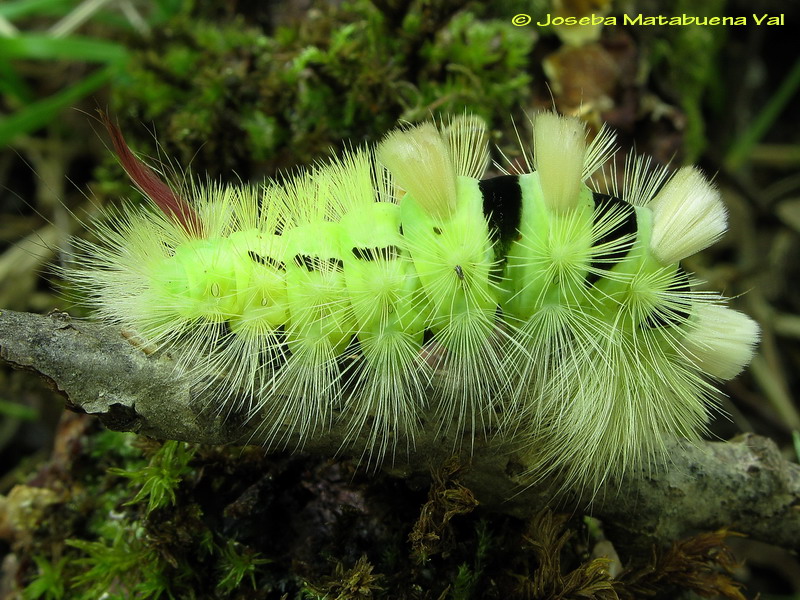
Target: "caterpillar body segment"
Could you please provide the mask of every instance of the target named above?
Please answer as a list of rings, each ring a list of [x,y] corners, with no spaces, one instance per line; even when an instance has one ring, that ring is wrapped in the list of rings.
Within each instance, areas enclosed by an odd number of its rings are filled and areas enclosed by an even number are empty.
[[[273,330],[277,329],[288,320],[288,300],[285,281],[287,246],[287,239],[283,236],[255,229],[245,231],[233,232],[229,237],[231,244],[230,251],[233,256],[243,258],[235,262],[234,289],[230,295],[236,298],[227,313],[230,327],[234,334],[245,335],[247,330],[252,327],[257,331],[263,331],[265,327]]]
[[[391,173],[402,194],[399,202],[403,236],[431,308],[428,326],[433,338],[426,347],[428,361],[436,371],[448,373],[446,379],[437,381],[437,420],[443,429],[469,430],[474,433],[483,430],[490,424],[493,408],[508,381],[502,370],[503,331],[496,320],[500,290],[493,277],[498,266],[495,247],[483,209],[483,195],[477,175],[481,175],[488,161],[485,126],[474,118],[465,116],[455,119],[440,132],[430,124],[390,134],[377,150],[378,158]],[[426,169],[435,164],[437,177],[423,169],[417,173],[409,172],[407,156],[415,153],[425,161]]]
[[[524,319],[536,313],[544,304],[561,301],[582,302],[586,291],[585,280],[590,265],[592,250],[592,218],[595,207],[588,187],[577,199],[576,206],[569,210],[556,212],[547,206],[537,173],[519,176],[521,212],[515,240],[511,243],[506,258],[502,284],[505,294],[504,310],[512,317]]]
[[[725,230],[725,210],[715,189],[695,169],[649,171],[645,161],[628,161],[622,190],[595,191],[585,183],[609,155],[614,138],[604,131],[590,144],[579,121],[545,113],[534,118],[534,155],[530,172],[483,178],[488,159],[486,127],[469,114],[438,125],[430,123],[393,132],[374,149],[350,150],[341,159],[265,186],[191,185],[166,193],[127,149],[116,148],[130,175],[145,193],[159,195],[155,210],[131,208],[111,212],[96,228],[98,243],[78,241],[79,257],[63,274],[85,294],[101,318],[131,327],[150,343],[168,350],[220,412],[237,410],[258,421],[268,445],[299,445],[338,426],[342,445],[363,447],[366,461],[376,465],[399,446],[411,447],[422,427],[473,437],[495,430],[531,454],[531,480],[558,473],[567,486],[597,486],[603,479],[663,461],[666,436],[698,437],[716,397],[713,380],[734,377],[750,360],[759,331],[752,319],[724,307],[721,295],[701,291],[679,261],[714,242]]]
[[[383,201],[349,212],[342,217],[340,239],[349,298],[357,329],[357,337],[362,359],[353,379],[356,383],[343,409],[344,415],[349,420],[348,441],[366,430],[368,438],[367,447],[376,449],[376,456],[383,456],[399,432],[411,443],[419,425],[425,390],[432,373],[421,357],[429,308],[413,263],[408,253],[406,241],[400,232],[400,209],[397,204]]]
[[[428,324],[432,339],[428,346],[428,353],[435,369],[453,374],[438,385],[440,420],[444,428],[454,427],[459,431],[466,426],[473,431],[484,427],[484,421],[504,382],[500,375],[500,352],[496,319],[499,290],[490,277],[495,265],[494,251],[482,209],[482,200],[476,180],[458,177],[457,184],[459,205],[446,219],[428,215],[411,194],[406,194],[400,202],[404,238],[431,308]]]
[[[317,166],[281,184],[268,186],[262,210],[270,214],[275,199],[278,207],[287,207],[280,233],[286,244],[284,285],[286,289],[287,320],[282,324],[283,342],[282,359],[275,368],[264,371],[259,388],[243,392],[254,395],[257,409],[250,414],[260,413],[262,436],[272,445],[293,443],[299,446],[308,438],[327,431],[332,424],[334,407],[341,395],[338,358],[349,345],[354,333],[354,322],[348,299],[339,239],[340,231],[339,218],[346,209],[342,200],[353,195],[340,193],[340,187],[347,185],[348,177],[342,175],[345,171],[353,178],[359,177],[359,157],[350,154],[342,162],[327,170]]]
[[[327,221],[304,223],[283,233],[287,240],[286,288],[287,292],[288,320],[285,325],[288,359],[268,384],[267,393],[260,394],[262,399],[281,398],[280,402],[266,402],[265,406],[273,426],[265,425],[268,437],[279,435],[282,426],[298,431],[301,440],[315,433],[318,428],[325,430],[330,426],[334,402],[339,396],[337,358],[349,344],[353,334],[353,319],[349,307],[340,251],[338,242],[339,224]]]

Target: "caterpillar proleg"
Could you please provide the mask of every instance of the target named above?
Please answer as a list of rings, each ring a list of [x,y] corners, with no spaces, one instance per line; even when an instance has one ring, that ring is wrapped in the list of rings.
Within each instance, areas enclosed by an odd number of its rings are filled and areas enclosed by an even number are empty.
[[[759,329],[749,317],[725,307],[722,295],[701,291],[679,262],[715,242],[726,230],[726,213],[718,192],[697,169],[648,170],[641,159],[628,161],[622,190],[593,190],[591,177],[612,155],[613,136],[604,130],[590,144],[581,121],[544,112],[533,117],[533,164],[520,172],[485,178],[489,157],[485,124],[471,115],[394,130],[376,147],[351,150],[339,159],[260,186],[192,183],[171,188],[130,152],[117,128],[107,122],[123,166],[153,206],[113,208],[94,228],[98,242],[77,241],[78,255],[63,275],[80,290],[99,317],[132,329],[150,343],[173,354],[182,373],[197,383],[219,412],[236,410],[259,422],[270,445],[300,445],[342,423],[342,444],[365,444],[365,455],[376,464],[400,445],[411,446],[419,428],[510,438],[533,456],[533,478],[559,473],[568,486],[595,486],[605,478],[664,460],[666,437],[698,438],[715,401],[714,381],[732,378],[751,360]]]

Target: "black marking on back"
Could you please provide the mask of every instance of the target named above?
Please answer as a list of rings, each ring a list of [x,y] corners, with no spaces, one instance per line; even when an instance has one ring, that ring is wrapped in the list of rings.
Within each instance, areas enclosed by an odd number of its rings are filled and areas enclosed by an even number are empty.
[[[661,310],[654,310],[642,323],[642,327],[653,328],[678,326],[688,321],[690,314],[690,301],[682,301],[676,298],[670,298],[671,307],[669,311]],[[690,278],[688,272],[678,265],[673,281],[667,291],[670,296],[681,296],[688,297],[691,292]]]
[[[593,246],[612,244],[613,248],[609,251],[594,255],[591,265],[592,270],[586,274],[586,286],[592,286],[601,276],[594,270],[610,270],[617,263],[623,260],[629,252],[635,241],[638,229],[635,209],[632,205],[616,197],[594,192],[593,197],[594,201],[593,222],[595,226],[614,211],[621,211],[626,215],[616,226],[594,242]],[[629,241],[618,242],[627,236]]]
[[[250,259],[264,266],[269,266],[277,270],[285,271],[285,266],[283,262],[277,260],[272,258],[272,257],[260,255],[252,251],[248,251],[248,255]]]
[[[326,259],[320,259],[319,257],[302,254],[296,254],[293,259],[295,264],[300,267],[305,267],[308,272],[325,270],[330,271],[343,271],[343,260],[334,258]]]
[[[301,267],[305,267],[308,271],[312,271],[316,269],[315,261],[315,257],[311,257],[307,255],[297,254],[293,259],[296,266]]]
[[[507,249],[513,241],[517,239],[522,210],[522,192],[519,181],[519,176],[513,175],[504,175],[480,181],[479,186],[483,199],[483,212],[488,222],[491,239],[495,243],[499,242],[498,255],[505,256]]]
[[[365,248],[353,247],[352,252],[355,257],[360,260],[372,261],[377,259],[388,260],[396,259],[399,255],[400,251],[398,247],[394,245],[383,247]]]

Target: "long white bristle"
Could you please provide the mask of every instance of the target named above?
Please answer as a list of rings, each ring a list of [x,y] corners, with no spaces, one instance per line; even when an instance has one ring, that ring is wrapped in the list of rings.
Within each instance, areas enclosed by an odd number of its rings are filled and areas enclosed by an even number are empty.
[[[669,170],[665,167],[653,164],[651,156],[637,156],[632,152],[626,156],[624,167],[622,197],[625,201],[635,206],[644,206],[651,202],[669,175]]]
[[[582,175],[583,182],[590,177],[608,161],[612,158],[616,151],[616,135],[608,126],[604,124],[598,133],[586,149]]]
[[[443,129],[442,136],[448,147],[456,175],[479,179],[483,176],[489,161],[488,138],[488,133],[485,121],[476,115],[465,114],[453,118],[449,124]]]

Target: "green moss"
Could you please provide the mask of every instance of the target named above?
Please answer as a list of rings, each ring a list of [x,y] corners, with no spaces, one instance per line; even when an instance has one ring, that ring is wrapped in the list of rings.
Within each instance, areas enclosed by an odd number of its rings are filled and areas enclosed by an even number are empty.
[[[424,48],[421,54],[426,61],[419,83],[421,97],[416,108],[406,117],[414,120],[426,118],[429,110],[434,109],[445,114],[459,113],[467,106],[487,120],[512,113],[522,98],[521,91],[530,87],[531,77],[527,71],[528,57],[534,41],[525,29],[511,26],[507,20],[480,20],[473,13],[463,12],[455,16]]]
[[[135,497],[126,504],[133,504],[147,500],[146,515],[158,508],[162,508],[176,503],[176,490],[182,479],[192,471],[188,465],[193,453],[186,443],[177,441],[166,441],[151,459],[148,465],[134,470],[118,469],[110,469],[109,472],[129,479],[140,488]]]
[[[244,590],[258,588],[259,568],[270,561],[234,537],[213,529],[205,520],[203,509],[196,501],[187,501],[178,489],[190,490],[197,474],[191,464],[196,454],[194,448],[182,442],[158,443],[131,435],[102,430],[91,436],[83,452],[100,470],[82,471],[82,459],[72,463],[70,497],[49,515],[52,524],[40,523],[35,527],[55,530],[53,539],[39,539],[38,553],[32,556],[37,570],[31,572],[23,594],[26,600],[95,599],[100,597],[117,599],[138,598],[145,599],[205,597],[198,590],[216,589],[216,599],[236,598]],[[120,476],[129,479],[133,485],[120,485]],[[112,463],[122,466],[108,468]]]
[[[116,597],[125,598],[130,591],[142,598],[173,597],[169,590],[169,581],[164,571],[164,566],[153,548],[149,547],[146,542],[144,529],[141,525],[131,528],[129,523],[121,520],[115,522],[115,532],[111,535],[111,527],[106,528],[105,535],[95,541],[72,539],[66,541],[69,546],[80,551],[81,556],[72,560],[70,567],[79,573],[70,580],[70,587],[81,594],[82,598],[97,598],[112,590],[120,590]]]
[[[459,112],[466,107],[486,117],[504,116],[524,104],[529,92],[530,77],[525,66],[535,38],[531,29],[513,27],[505,17],[480,19],[470,11],[458,11],[460,4],[415,2],[381,11],[366,0],[356,0],[310,13],[306,21],[269,31],[239,17],[228,23],[195,19],[184,12],[173,18],[145,48],[133,53],[128,74],[113,89],[113,106],[131,137],[141,137],[140,122],[153,122],[164,153],[179,164],[192,164],[195,171],[243,176],[320,159],[343,140],[376,139],[400,118],[415,120],[427,118],[430,112]]]
[[[654,559],[649,555],[633,561],[621,579],[610,579],[607,559],[585,560],[586,542],[602,535],[595,525],[594,533],[577,535],[566,518],[544,511],[526,525],[510,517],[480,512],[469,499],[469,491],[454,480],[457,465],[451,464],[436,473],[425,504],[419,492],[383,475],[361,480],[345,463],[316,462],[297,458],[266,457],[260,449],[184,447],[101,430],[76,428],[71,457],[57,456],[39,475],[52,477],[47,484],[64,492],[64,501],[51,503],[31,531],[43,532],[31,546],[16,545],[13,550],[23,568],[24,600],[179,599],[209,598],[215,600],[286,598],[365,600],[372,598],[432,598],[447,599],[559,597],[603,599],[645,597],[665,582],[686,586],[675,574],[692,582],[693,589],[708,591],[733,584],[715,573],[716,564],[729,571],[734,561],[722,544],[726,531],[689,539]],[[163,506],[150,508],[152,493],[131,503],[154,476],[176,482],[161,497],[168,500]],[[148,473],[131,479],[143,487],[129,486],[117,474],[103,471],[111,463],[126,471]],[[423,523],[427,541],[436,540],[420,565],[417,540]],[[171,473],[168,478],[152,471],[157,467]],[[411,535],[414,513],[421,515]]]
[[[23,596],[24,600],[60,600],[66,596],[65,583],[66,577],[64,572],[67,561],[67,557],[62,557],[57,560],[52,562],[41,556],[34,556],[33,559],[36,564],[38,570],[38,574],[29,584],[25,589]]]
[[[262,558],[256,553],[249,549],[242,546],[233,540],[228,540],[220,552],[219,566],[220,578],[216,586],[217,589],[224,593],[229,593],[237,590],[243,581],[248,581],[253,590],[257,588],[255,574],[257,566],[271,562],[267,559]]]
[[[492,537],[489,527],[489,523],[486,519],[482,519],[477,522],[475,531],[477,540],[474,561],[471,567],[466,563],[461,564],[453,584],[451,596],[453,600],[467,600],[480,597],[480,588],[479,584],[484,573],[485,566],[490,558],[489,553],[492,547]]]
[[[341,562],[337,563],[334,575],[325,579],[317,584],[307,584],[303,590],[303,597],[312,600],[368,600],[379,594],[383,589],[380,584],[384,576],[373,573],[374,567],[365,556],[361,556],[351,568],[345,568]]]

